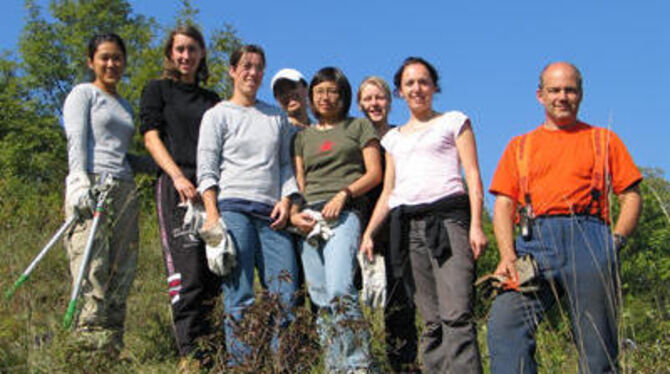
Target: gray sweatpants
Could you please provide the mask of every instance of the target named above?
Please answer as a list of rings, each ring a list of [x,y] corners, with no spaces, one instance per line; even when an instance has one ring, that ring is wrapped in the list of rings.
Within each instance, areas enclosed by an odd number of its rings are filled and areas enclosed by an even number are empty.
[[[415,301],[422,315],[425,325],[421,340],[421,350],[426,373],[481,373],[482,369],[473,316],[473,308],[475,265],[469,242],[468,230],[462,225],[450,220],[443,220],[448,232],[452,254],[446,259],[435,259],[426,244],[425,221],[412,219],[410,223],[409,248],[412,274],[407,279]]]

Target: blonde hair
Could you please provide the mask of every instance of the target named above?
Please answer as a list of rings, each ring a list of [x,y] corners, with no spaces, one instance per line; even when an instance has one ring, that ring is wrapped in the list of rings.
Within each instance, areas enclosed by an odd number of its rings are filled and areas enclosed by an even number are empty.
[[[359,107],[362,111],[360,104],[361,99],[362,91],[365,85],[370,84],[375,86],[381,89],[385,94],[387,98],[388,102],[388,110],[390,111],[391,107],[392,97],[390,88],[387,82],[382,78],[378,76],[367,76],[361,83],[358,88],[357,95],[357,102]]]

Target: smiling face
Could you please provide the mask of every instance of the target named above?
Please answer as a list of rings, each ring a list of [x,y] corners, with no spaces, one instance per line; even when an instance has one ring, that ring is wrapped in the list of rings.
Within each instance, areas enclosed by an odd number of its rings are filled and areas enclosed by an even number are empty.
[[[370,120],[375,124],[386,124],[390,106],[390,99],[384,90],[377,85],[372,83],[366,83],[361,90],[359,105],[361,109]]]
[[[425,113],[432,112],[432,98],[437,89],[428,69],[422,63],[412,63],[404,68],[402,74],[399,95],[406,101],[410,111],[417,116]]]
[[[115,42],[107,41],[99,44],[94,52],[93,59],[89,58],[88,65],[93,71],[95,75],[95,79],[94,84],[105,91],[110,92],[115,92],[116,86],[122,77],[126,62],[124,53],[120,46]]]
[[[313,87],[312,94],[313,95],[312,100],[314,106],[314,110],[321,119],[328,121],[339,120],[343,109],[343,103],[337,83],[333,81],[323,81]]]
[[[170,58],[173,64],[181,74],[185,82],[195,82],[195,80],[198,68],[202,60],[205,56],[205,48],[199,44],[198,41],[184,34],[175,34],[173,40]]]
[[[263,58],[260,54],[251,52],[244,52],[235,66],[230,66],[229,74],[233,81],[234,89],[233,95],[242,95],[250,99],[255,97],[263,79],[264,71],[264,62]]]
[[[541,87],[537,91],[537,100],[544,106],[546,120],[545,124],[548,128],[555,129],[570,126],[576,123],[579,108],[582,97],[582,93],[579,81],[579,75],[573,66],[565,63],[556,63],[547,67],[542,75]]]

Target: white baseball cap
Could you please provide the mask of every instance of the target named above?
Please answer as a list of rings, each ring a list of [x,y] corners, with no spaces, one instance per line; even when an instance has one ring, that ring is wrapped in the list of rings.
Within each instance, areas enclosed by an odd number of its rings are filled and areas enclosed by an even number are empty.
[[[271,81],[271,89],[274,93],[275,86],[277,82],[281,79],[286,79],[297,83],[298,82],[302,81],[307,85],[307,81],[305,78],[298,70],[290,68],[285,68],[278,71],[273,77]]]

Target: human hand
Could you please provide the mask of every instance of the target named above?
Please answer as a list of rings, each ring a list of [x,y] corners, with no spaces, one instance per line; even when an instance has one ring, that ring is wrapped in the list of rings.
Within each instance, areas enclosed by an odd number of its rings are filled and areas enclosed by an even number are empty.
[[[278,230],[282,229],[286,226],[289,215],[290,203],[288,198],[283,198],[276,203],[270,215],[273,220],[270,226],[273,230]]]
[[[205,220],[201,228],[203,231],[211,229],[219,224],[220,216],[218,212],[218,211],[213,212],[207,211]]]
[[[359,251],[364,253],[362,254],[365,255],[369,261],[373,261],[373,254],[374,242],[370,235],[364,234],[359,247]]]
[[[226,233],[219,219],[211,222],[207,219],[200,230],[198,232],[201,238],[208,246],[215,247],[219,246],[220,242],[223,240]]]
[[[71,197],[72,201],[72,205],[73,209],[81,218],[86,219],[93,217],[96,207],[96,203],[91,190],[89,189],[81,189],[81,190],[74,192]]]
[[[95,209],[96,204],[92,192],[91,182],[88,176],[85,172],[71,172],[66,178],[66,204],[70,206],[74,213],[78,214],[81,218],[86,219],[91,218]]]
[[[485,250],[488,243],[488,240],[483,231],[480,225],[476,225],[478,226],[471,227],[469,234],[469,240],[471,249],[473,253],[474,260],[476,260],[482,255]]]
[[[197,190],[191,181],[183,175],[181,174],[173,178],[173,184],[180,197],[181,202],[185,203],[189,200],[195,200],[198,196]]]
[[[333,220],[338,218],[345,205],[348,195],[345,191],[340,191],[329,200],[320,212],[325,220]]]
[[[496,275],[504,277],[510,280],[514,283],[518,283],[518,273],[516,269],[515,262],[517,258],[515,254],[514,256],[510,257],[502,257],[494,273]]]
[[[312,230],[316,222],[312,217],[313,216],[303,212],[299,212],[301,213],[296,213],[291,215],[290,220],[292,225],[296,227],[299,231],[305,235],[309,234]]]

